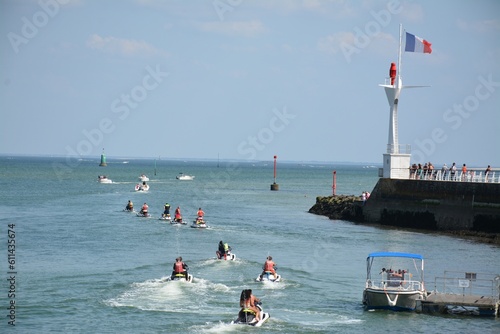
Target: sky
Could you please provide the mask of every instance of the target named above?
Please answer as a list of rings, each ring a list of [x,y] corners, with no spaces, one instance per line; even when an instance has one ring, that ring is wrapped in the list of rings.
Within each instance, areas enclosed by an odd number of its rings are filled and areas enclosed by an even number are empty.
[[[98,157],[104,148],[107,157],[159,157],[163,159],[203,159],[272,160],[275,155],[282,161],[364,162],[381,163],[388,144],[389,106],[382,84],[389,75],[390,63],[398,61],[399,27],[432,43],[432,54],[402,52],[400,74],[404,85],[420,85],[429,87],[403,90],[399,102],[399,144],[412,146],[412,162],[457,163],[480,167],[500,167],[500,1],[490,0],[399,1],[291,0],[130,0],[116,1],[78,0],[0,0],[1,69],[0,112],[0,155],[48,155],[72,157]]]

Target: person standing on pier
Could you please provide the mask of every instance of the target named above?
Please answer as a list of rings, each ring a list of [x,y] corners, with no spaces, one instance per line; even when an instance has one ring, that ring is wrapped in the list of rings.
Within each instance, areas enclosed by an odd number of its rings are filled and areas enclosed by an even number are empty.
[[[462,172],[462,176],[461,180],[464,181],[468,180],[467,179],[467,168],[465,163],[464,163],[461,170]]]
[[[488,182],[489,175],[491,171],[491,167],[492,166],[488,165],[485,171],[485,177],[484,182]]]
[[[454,181],[455,181],[455,176],[457,168],[456,169],[456,164],[454,161],[452,165],[450,168],[450,172],[451,180]]]

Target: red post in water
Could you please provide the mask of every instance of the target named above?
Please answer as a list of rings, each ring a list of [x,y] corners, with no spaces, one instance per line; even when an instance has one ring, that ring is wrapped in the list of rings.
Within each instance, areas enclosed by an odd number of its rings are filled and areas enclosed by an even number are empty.
[[[277,157],[275,154],[274,159],[274,181],[272,185],[271,183],[271,189],[272,191],[276,191],[279,190],[279,186],[276,182],[276,161]]]
[[[276,183],[276,161],[277,157],[275,154],[274,159],[274,183]]]
[[[333,174],[333,186],[332,184],[333,196],[337,195],[336,194],[336,172],[334,169]]]

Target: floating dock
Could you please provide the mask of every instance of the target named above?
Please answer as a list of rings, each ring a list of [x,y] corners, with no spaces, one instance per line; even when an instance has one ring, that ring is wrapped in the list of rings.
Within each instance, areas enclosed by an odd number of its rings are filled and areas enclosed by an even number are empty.
[[[421,301],[421,313],[457,314],[487,316],[491,316],[498,317],[500,304],[497,298],[493,298],[488,296],[472,295],[463,295],[440,293],[433,292],[427,296],[426,300]]]
[[[500,274],[494,274],[476,273],[468,272],[459,274],[455,272],[445,271],[444,277],[435,277],[435,283],[434,290],[428,294],[425,300],[420,301],[417,310],[423,313],[431,313],[469,315],[496,317],[500,317]]]

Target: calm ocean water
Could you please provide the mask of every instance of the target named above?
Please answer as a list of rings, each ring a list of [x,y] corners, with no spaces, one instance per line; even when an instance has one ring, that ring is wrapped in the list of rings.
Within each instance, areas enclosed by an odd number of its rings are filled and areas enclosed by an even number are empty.
[[[72,160],[68,162],[61,158],[0,157],[0,241],[2,256],[0,294],[0,333],[12,329],[20,333],[230,333],[234,332],[285,333],[500,333],[500,319],[363,311],[361,300],[364,285],[366,256],[372,251],[396,251],[420,253],[426,258],[426,286],[432,289],[434,277],[448,270],[492,273],[500,271],[500,248],[460,239],[419,232],[385,229],[332,220],[306,213],[318,196],[331,195],[332,170],[337,170],[337,194],[359,194],[365,190],[371,191],[377,180],[377,168],[359,165],[341,165],[278,163],[278,192],[268,190],[273,179],[273,163],[220,162],[178,161],[156,160],[147,160],[108,160],[108,167],[98,167],[99,160]],[[240,291],[246,288],[253,289],[255,295],[262,299],[264,310],[270,313],[271,319],[259,329],[229,324],[237,315]],[[210,229],[199,230],[184,226],[172,226],[157,219],[166,200],[174,207],[180,206],[185,219],[193,220],[199,206],[204,209]],[[254,282],[267,255],[272,255],[283,278],[282,283],[271,285]],[[195,277],[192,284],[162,281],[170,272],[175,258],[181,255]],[[215,261],[215,253],[219,239],[229,243],[237,257],[236,261]],[[153,218],[139,218],[122,210],[129,199],[138,207],[146,201],[149,205]],[[143,172],[150,177],[150,192],[136,194],[134,187]],[[15,239],[14,267],[10,269],[8,241]],[[195,181],[179,181],[174,178],[180,172],[196,175]],[[9,325],[9,304],[15,302],[15,328]],[[99,184],[96,177],[104,173],[115,183]]]

